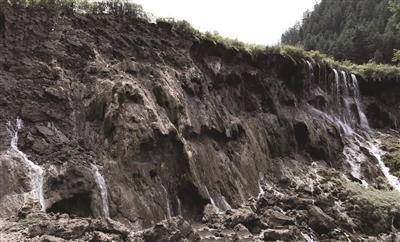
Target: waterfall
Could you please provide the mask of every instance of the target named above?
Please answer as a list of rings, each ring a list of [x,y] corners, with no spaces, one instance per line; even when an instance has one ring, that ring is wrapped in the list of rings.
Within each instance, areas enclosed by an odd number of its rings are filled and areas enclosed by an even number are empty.
[[[43,188],[43,169],[39,166],[35,164],[27,158],[27,155],[18,149],[18,131],[23,127],[23,123],[21,119],[16,119],[16,123],[14,127],[10,121],[7,122],[7,129],[12,137],[11,142],[11,148],[17,152],[23,159],[28,166],[29,172],[29,176],[31,180],[30,183],[31,190],[30,194],[38,198],[41,205],[42,212],[46,210],[44,199]]]
[[[345,71],[341,71],[341,73],[344,87],[343,85],[343,96],[347,96],[348,94],[348,86],[347,79],[347,75]]]
[[[181,201],[178,196],[176,196],[178,207],[178,215],[181,215],[182,217],[182,205]]]
[[[232,210],[232,209],[231,205],[227,202],[225,197],[223,196],[222,195],[222,200],[224,204],[226,210]]]
[[[306,62],[308,66],[308,76],[309,74],[308,83],[308,88],[310,91],[311,86],[311,82],[312,84],[314,80],[314,72],[312,63],[310,61],[306,61]]]
[[[261,174],[260,177],[258,181],[259,191],[259,195],[258,193],[257,199],[260,199],[261,196],[265,194],[265,192],[262,186],[261,185],[262,179],[263,181]]]
[[[208,187],[204,186],[207,194],[213,207],[217,214],[218,212],[218,214],[222,213],[221,209],[217,207],[207,188]]]
[[[397,178],[391,175],[388,169],[381,160],[382,151],[369,140],[367,140],[357,133],[359,131],[371,131],[367,118],[360,104],[360,94],[358,81],[355,74],[351,74],[349,77],[346,72],[342,71],[340,73],[340,77],[337,69],[332,69],[334,76],[334,87],[336,84],[336,92],[332,91],[331,97],[329,101],[333,108],[327,111],[326,113],[309,105],[311,112],[319,118],[326,119],[333,123],[339,131],[343,139],[348,141],[343,151],[343,155],[350,166],[352,176],[360,180],[365,187],[369,187],[368,182],[362,179],[361,164],[369,159],[361,153],[360,147],[363,146],[378,160],[379,166],[389,182],[395,189],[400,191],[400,184]],[[377,142],[377,140],[373,140],[373,142]]]
[[[397,177],[390,174],[389,172],[389,168],[385,166],[385,165],[381,159],[382,154],[383,156],[383,151],[381,150],[371,142],[367,142],[368,145],[370,145],[366,147],[371,154],[378,160],[379,164],[380,167],[385,176],[388,181],[388,182],[396,191],[400,191],[400,183]],[[380,141],[379,140],[375,140],[375,143],[376,141],[379,145]]]
[[[311,111],[315,113],[317,115],[327,119],[328,120],[334,124],[339,131],[339,132],[343,134],[348,135],[352,134],[354,131],[350,126],[349,124],[345,123],[338,118],[337,117],[333,117],[307,104],[307,105]]]
[[[359,92],[359,88],[358,81],[355,75],[353,73],[351,76],[352,78],[354,90],[354,96],[355,102],[359,117],[360,123],[361,128],[365,130],[370,130],[369,124],[367,119],[364,113],[361,108],[360,104],[359,103],[359,96],[360,96]]]
[[[92,164],[92,168],[94,169],[96,178],[97,178],[97,182],[100,189],[103,206],[103,210],[104,214],[105,217],[109,217],[109,211],[108,196],[107,189],[105,181],[103,177],[99,171],[97,166],[94,164]]]
[[[335,78],[334,76],[334,78],[336,86],[336,100],[339,100],[340,94],[340,90],[339,92],[340,88],[339,77],[338,73],[336,69],[332,69],[334,73]]]
[[[172,217],[171,208],[167,190],[163,184],[162,183],[161,179],[159,178],[155,179],[159,182],[162,188],[165,195],[166,200],[167,214],[167,219],[173,218]]]

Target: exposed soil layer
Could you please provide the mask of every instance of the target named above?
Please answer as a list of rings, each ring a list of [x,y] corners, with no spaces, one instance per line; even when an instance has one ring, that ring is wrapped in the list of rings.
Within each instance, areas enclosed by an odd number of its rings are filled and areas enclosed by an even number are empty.
[[[365,112],[372,128],[398,129],[399,109],[398,84],[388,80],[381,85],[359,77],[361,97],[356,97],[353,84],[343,88],[335,84],[335,72],[328,67],[317,65],[311,70],[305,61],[279,55],[265,54],[254,56],[175,29],[167,23],[153,24],[139,19],[102,15],[57,14],[48,8],[0,8],[0,183],[0,217],[5,218],[17,215],[31,186],[29,169],[19,153],[11,148],[11,141],[15,134],[7,129],[7,123],[14,124],[18,118],[24,124],[18,131],[18,149],[43,169],[43,192],[47,214],[35,212],[38,226],[29,226],[29,236],[52,242],[46,236],[94,241],[128,241],[129,231],[150,228],[136,237],[130,234],[131,241],[167,241],[175,233],[189,241],[206,238],[203,225],[196,229],[196,223],[210,223],[221,229],[244,230],[253,236],[268,227],[270,217],[275,225],[264,240],[306,238],[300,233],[312,228],[318,241],[328,238],[343,239],[346,234],[376,236],[380,233],[390,233],[389,218],[398,223],[397,208],[390,212],[384,211],[372,219],[381,218],[381,226],[375,227],[363,220],[373,218],[359,211],[359,207],[370,209],[377,205],[370,201],[358,205],[347,201],[359,192],[358,186],[341,197],[342,191],[321,187],[336,184],[347,189],[341,174],[356,182],[361,180],[353,175],[344,155],[344,130],[320,113],[339,114],[345,112],[341,105],[349,99],[348,116],[352,128],[362,130],[361,107]],[[391,189],[371,156],[365,155],[364,178],[378,192]],[[59,219],[68,224],[79,219],[79,236],[73,238],[65,232],[59,234],[38,229]],[[96,224],[104,214],[104,199],[93,166],[97,166],[106,186],[110,218]],[[258,196],[263,185],[270,192],[249,205],[249,198]],[[226,214],[208,213],[209,203]],[[318,175],[309,173],[316,161],[319,165]],[[346,202],[343,211],[331,201]],[[309,185],[307,181],[320,177],[323,181]],[[124,228],[114,229],[103,227],[116,223]],[[280,209],[293,212],[286,216]],[[10,223],[11,229],[21,218]],[[1,233],[12,233],[3,227]],[[355,225],[346,216],[353,216]],[[239,233],[238,239],[247,239]],[[232,213],[231,207],[239,209]],[[346,94],[346,99],[338,99]]]

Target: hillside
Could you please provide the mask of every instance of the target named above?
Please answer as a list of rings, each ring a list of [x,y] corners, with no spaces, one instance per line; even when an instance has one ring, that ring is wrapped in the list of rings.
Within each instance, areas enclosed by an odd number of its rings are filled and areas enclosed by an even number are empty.
[[[57,11],[47,6],[1,6],[0,14],[0,186],[0,241],[277,241],[356,241],[366,237],[371,240],[388,241],[400,239],[399,180],[388,172],[384,162],[397,174],[400,155],[398,151],[400,109],[399,86],[396,75],[376,81],[370,76],[339,69],[322,62],[307,60],[285,53],[260,52],[256,54],[220,43],[184,30],[164,21],[152,23],[128,13],[110,14],[99,13],[79,14],[73,11]]]
[[[323,53],[333,56],[336,60],[349,60],[355,63],[361,64],[366,63],[371,60],[380,63],[392,63],[393,50],[400,47],[400,38],[399,31],[388,21],[391,15],[389,8],[388,0],[376,0],[372,1],[356,0],[323,0],[315,6],[313,11],[304,13],[303,20],[287,30],[281,37],[281,43],[291,45],[300,45],[306,50],[318,50]]]

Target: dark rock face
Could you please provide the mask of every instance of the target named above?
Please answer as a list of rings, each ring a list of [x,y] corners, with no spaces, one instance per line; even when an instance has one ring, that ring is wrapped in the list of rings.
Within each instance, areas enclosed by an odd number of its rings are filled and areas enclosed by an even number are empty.
[[[325,114],[345,113],[347,121],[353,129],[362,126],[355,84],[336,84],[338,73],[323,65],[310,69],[304,61],[278,55],[263,54],[253,57],[249,53],[226,48],[209,40],[199,39],[174,29],[168,23],[150,24],[139,19],[117,18],[107,15],[86,16],[73,14],[58,15],[47,9],[37,8],[27,9],[15,7],[0,9],[0,104],[2,111],[0,118],[0,180],[5,187],[0,192],[0,217],[13,216],[24,203],[24,198],[32,189],[28,163],[9,145],[16,137],[8,128],[8,121],[23,120],[23,127],[17,129],[17,149],[43,169],[43,190],[46,212],[37,224],[29,227],[30,236],[38,236],[44,240],[69,239],[91,239],[95,241],[128,241],[129,229],[150,228],[132,237],[132,241],[192,241],[224,236],[239,240],[262,234],[265,240],[297,240],[310,227],[316,232],[315,236],[343,239],[344,233],[337,235],[332,232],[338,226],[350,233],[363,224],[347,219],[350,213],[355,220],[363,216],[354,208],[345,210],[334,203],[350,198],[350,194],[342,194],[345,185],[330,169],[352,173],[343,156],[345,127]],[[398,101],[393,95],[387,100],[382,96],[368,97],[368,82],[361,82],[360,86],[368,116],[374,116],[381,127],[391,127],[394,119],[384,117]],[[347,176],[361,181],[363,177],[371,184],[386,184],[373,156],[369,155],[362,167],[366,177]],[[203,219],[208,228],[195,228],[186,221],[199,222]],[[386,216],[385,224],[371,235],[388,232]],[[91,219],[106,215],[105,207],[109,208],[110,219]],[[320,165],[321,171],[316,171],[312,164]],[[98,172],[105,181],[102,186]],[[259,198],[247,199],[260,193]],[[345,93],[347,99],[339,99]]]
[[[334,229],[334,219],[328,216],[318,207],[315,207],[315,206],[308,210],[309,216],[309,226],[316,232],[321,235],[326,234]]]
[[[399,96],[394,93],[400,92],[400,87],[399,82],[397,77],[395,78],[378,81],[370,80],[363,80],[360,84],[360,91],[363,97],[364,108],[370,124],[374,128],[387,128],[398,129],[399,123],[400,101]]]

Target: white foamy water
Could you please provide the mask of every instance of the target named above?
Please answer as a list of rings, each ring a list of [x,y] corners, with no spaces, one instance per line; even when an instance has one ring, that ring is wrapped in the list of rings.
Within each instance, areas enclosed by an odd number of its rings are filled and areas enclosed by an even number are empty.
[[[161,179],[157,179],[159,182],[162,188],[165,195],[167,210],[167,219],[170,219],[172,217],[171,208],[171,207],[169,199],[167,190],[163,184],[162,183]]]
[[[354,133],[354,131],[350,125],[348,123],[341,121],[339,117],[333,117],[315,108],[310,105],[307,104],[307,105],[311,110],[313,112],[316,114],[325,118],[334,124],[341,134],[349,135],[353,133]]]
[[[340,94],[340,88],[339,77],[338,73],[336,69],[332,69],[334,73],[335,78],[334,76],[334,78],[336,86],[336,99],[339,100]]]
[[[400,191],[400,183],[397,177],[390,174],[389,169],[386,165],[382,162],[381,157],[384,153],[384,152],[371,142],[367,142],[367,144],[370,146],[366,146],[366,147],[373,156],[378,160],[379,164],[380,167],[385,176],[388,181],[388,182],[396,191]],[[380,142],[379,140],[375,140],[373,141],[379,144]]]
[[[260,179],[258,181],[259,193],[257,197],[257,199],[260,199],[261,196],[265,194],[265,192],[262,186],[261,187],[261,183],[263,180],[261,176]]]
[[[43,188],[43,169],[39,166],[35,164],[27,158],[27,155],[18,149],[18,131],[23,127],[23,123],[21,119],[16,119],[15,125],[10,121],[7,122],[7,129],[12,137],[11,142],[11,148],[15,150],[23,159],[28,166],[29,172],[29,176],[31,180],[30,184],[31,190],[30,194],[39,199],[41,206],[42,211],[46,210],[44,199]]]
[[[343,95],[346,96],[348,95],[348,86],[347,79],[347,75],[345,71],[341,71],[341,74],[343,82],[344,87],[343,88]]]
[[[308,89],[310,92],[311,84],[313,83],[314,79],[314,72],[313,65],[310,61],[306,61],[306,62],[308,66],[308,77],[309,75],[308,82]]]
[[[103,212],[105,217],[109,217],[109,209],[108,196],[107,189],[105,181],[103,177],[99,171],[97,166],[94,164],[92,164],[92,168],[94,169],[96,178],[97,179],[97,183],[100,189],[103,207]]]
[[[367,119],[366,116],[362,110],[362,109],[359,103],[359,96],[360,96],[359,92],[359,88],[358,81],[355,75],[353,73],[351,76],[353,82],[354,92],[354,97],[360,120],[360,125],[362,129],[370,131],[370,127]]]
[[[232,210],[232,209],[231,205],[227,202],[225,197],[223,196],[222,195],[222,200],[224,204],[226,210]]]
[[[218,212],[219,214],[222,213],[221,209],[216,205],[208,190],[206,186],[204,186],[207,194],[213,207],[217,214]]]

